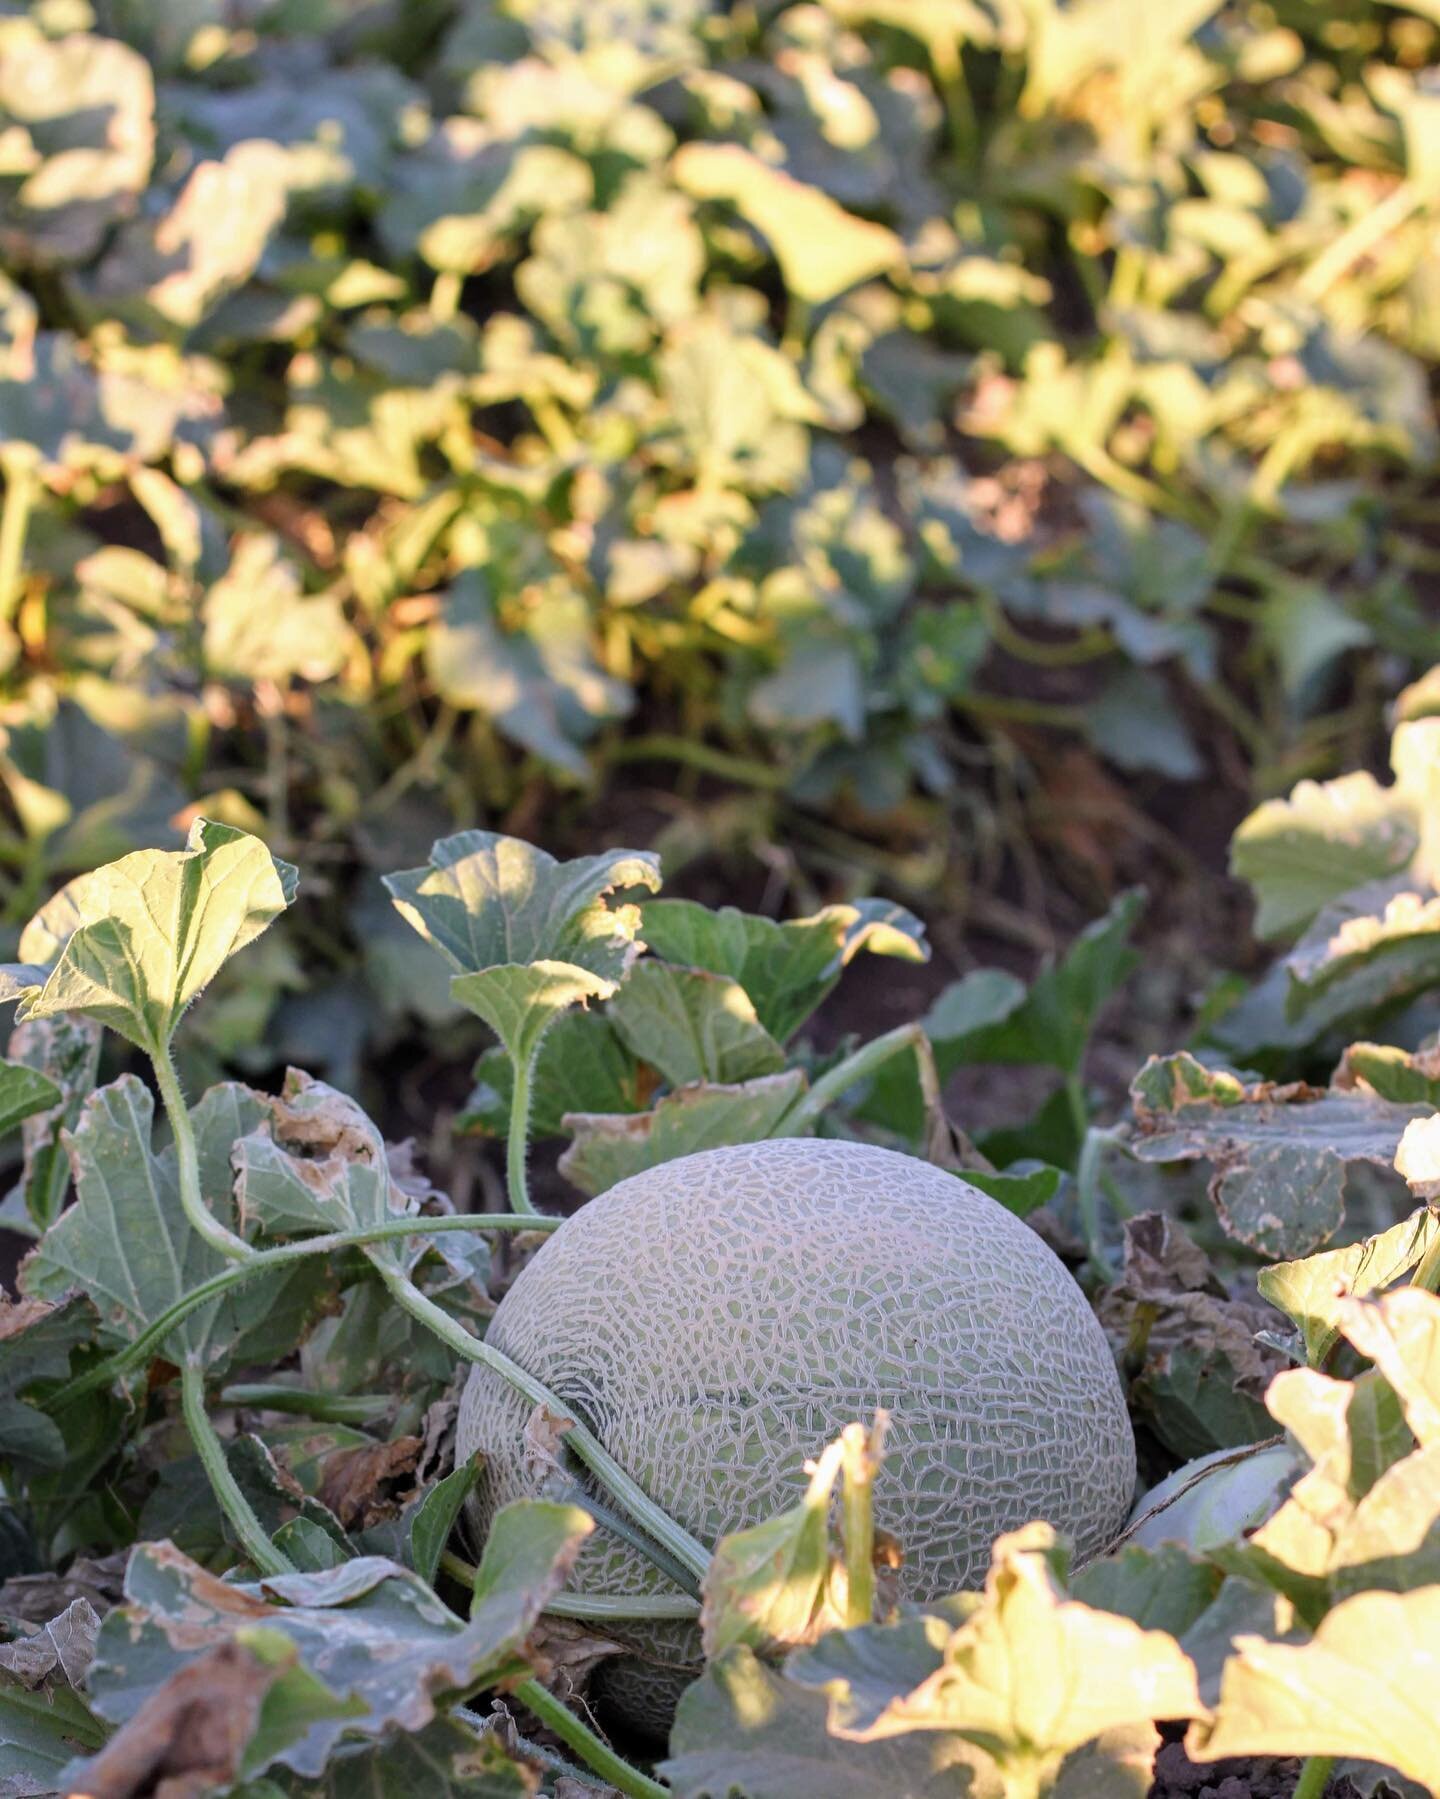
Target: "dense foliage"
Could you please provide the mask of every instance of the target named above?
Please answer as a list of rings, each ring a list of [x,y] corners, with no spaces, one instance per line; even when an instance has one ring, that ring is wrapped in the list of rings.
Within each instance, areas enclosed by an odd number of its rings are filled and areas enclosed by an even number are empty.
[[[671,863],[721,836],[779,855],[900,851],[915,885],[987,868],[1026,807],[1080,805],[1045,746],[1082,742],[1126,776],[1284,787],[1361,745],[1367,715],[1338,702],[1388,685],[1398,664],[1433,660],[1433,559],[1422,482],[1436,445],[1425,382],[1440,339],[1433,251],[1436,101],[1420,78],[1438,42],[1433,5],[1013,0],[858,0],[714,7],[701,0],[256,0],[39,0],[0,15],[0,415],[5,919],[17,931],[52,881],[139,846],[173,847],[195,808],[300,853],[326,902],[267,939],[243,985],[210,1008],[204,1074],[304,1060],[353,1085],[378,1045],[455,1018],[443,985],[375,893],[372,872],[423,859],[432,839],[477,824],[572,830],[586,792],[680,760],[751,791],[747,805],[671,822]]]

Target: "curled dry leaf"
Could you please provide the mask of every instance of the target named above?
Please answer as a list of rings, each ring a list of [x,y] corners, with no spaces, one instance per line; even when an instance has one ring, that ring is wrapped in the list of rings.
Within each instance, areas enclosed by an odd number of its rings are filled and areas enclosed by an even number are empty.
[[[396,1513],[414,1482],[405,1478],[414,1474],[424,1444],[420,1436],[404,1436],[385,1443],[341,1450],[329,1457],[324,1466],[319,1497],[346,1529],[367,1528]],[[405,1493],[391,1490],[404,1480]]]
[[[77,1597],[59,1614],[33,1633],[0,1646],[0,1667],[12,1674],[27,1687],[35,1688],[57,1671],[71,1687],[79,1687],[89,1668],[101,1622],[100,1616],[86,1598]]]
[[[141,1794],[161,1794],[166,1799],[193,1799],[233,1782],[257,1725],[263,1699],[283,1669],[267,1664],[235,1641],[220,1644],[180,1669],[146,1700],[102,1751],[76,1770],[69,1790],[88,1799],[128,1799]]]

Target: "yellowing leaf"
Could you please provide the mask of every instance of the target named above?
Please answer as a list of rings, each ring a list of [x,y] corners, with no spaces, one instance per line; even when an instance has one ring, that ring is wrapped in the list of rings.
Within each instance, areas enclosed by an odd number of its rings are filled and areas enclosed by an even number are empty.
[[[895,266],[903,258],[903,245],[886,227],[854,217],[819,189],[804,184],[735,144],[694,143],[683,146],[672,160],[671,173],[680,186],[698,199],[728,201],[768,241],[779,263],[787,288],[799,299],[818,305]]]
[[[1193,1728],[1186,1746],[1191,1757],[1208,1761],[1236,1755],[1345,1755],[1383,1762],[1435,1791],[1440,1790],[1440,1731],[1436,1724],[1434,1696],[1440,1676],[1440,1585],[1405,1593],[1361,1593],[1337,1606],[1324,1619],[1311,1642],[1297,1648],[1273,1644],[1256,1637],[1239,1637],[1224,1672],[1214,1725]]]
[[[831,1696],[830,1731],[860,1743],[916,1731],[952,1731],[983,1749],[996,1761],[1014,1798],[1048,1791],[1066,1754],[1109,1730],[1128,1724],[1204,1715],[1193,1664],[1168,1632],[1144,1630],[1130,1621],[1066,1598],[1054,1564],[1063,1559],[1050,1526],[1036,1524],[998,1539],[983,1599],[951,1635],[940,1667],[909,1691],[878,1692],[874,1682],[861,1689],[828,1674],[825,1641],[790,1664],[790,1673],[808,1684],[826,1686]]]

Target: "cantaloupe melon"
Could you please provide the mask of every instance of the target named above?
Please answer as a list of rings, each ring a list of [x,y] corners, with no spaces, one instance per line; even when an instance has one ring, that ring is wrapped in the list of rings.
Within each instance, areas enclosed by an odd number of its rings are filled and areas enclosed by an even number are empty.
[[[902,1542],[904,1593],[927,1598],[982,1584],[993,1537],[1039,1517],[1070,1535],[1080,1559],[1104,1549],[1126,1519],[1135,1480],[1134,1438],[1108,1345],[1079,1287],[1042,1239],[997,1203],[954,1175],[905,1155],[854,1143],[793,1138],[701,1152],[628,1178],[589,1203],[549,1239],[497,1308],[487,1338],[571,1405],[645,1491],[703,1542],[756,1523],[797,1502],[804,1462],[846,1425],[883,1407],[892,1418],[875,1498],[876,1523]],[[495,1373],[475,1367],[459,1412],[458,1453],[485,1455],[476,1501],[481,1528],[501,1504],[537,1489],[539,1472],[526,1464],[524,1434],[530,1406]],[[700,1653],[692,1626],[626,1626],[637,1657],[606,1665],[605,1684],[629,1722],[661,1729]],[[583,1592],[637,1596],[668,1585],[636,1551],[602,1528],[585,1545],[574,1581]]]

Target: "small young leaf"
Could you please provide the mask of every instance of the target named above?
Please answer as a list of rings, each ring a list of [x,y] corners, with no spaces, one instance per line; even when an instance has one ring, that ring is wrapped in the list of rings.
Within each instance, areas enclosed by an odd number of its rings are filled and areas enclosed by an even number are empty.
[[[409,1552],[406,1559],[429,1585],[435,1582],[442,1553],[464,1506],[479,1477],[480,1465],[477,1456],[472,1458],[435,1484],[406,1516],[409,1535]]]

